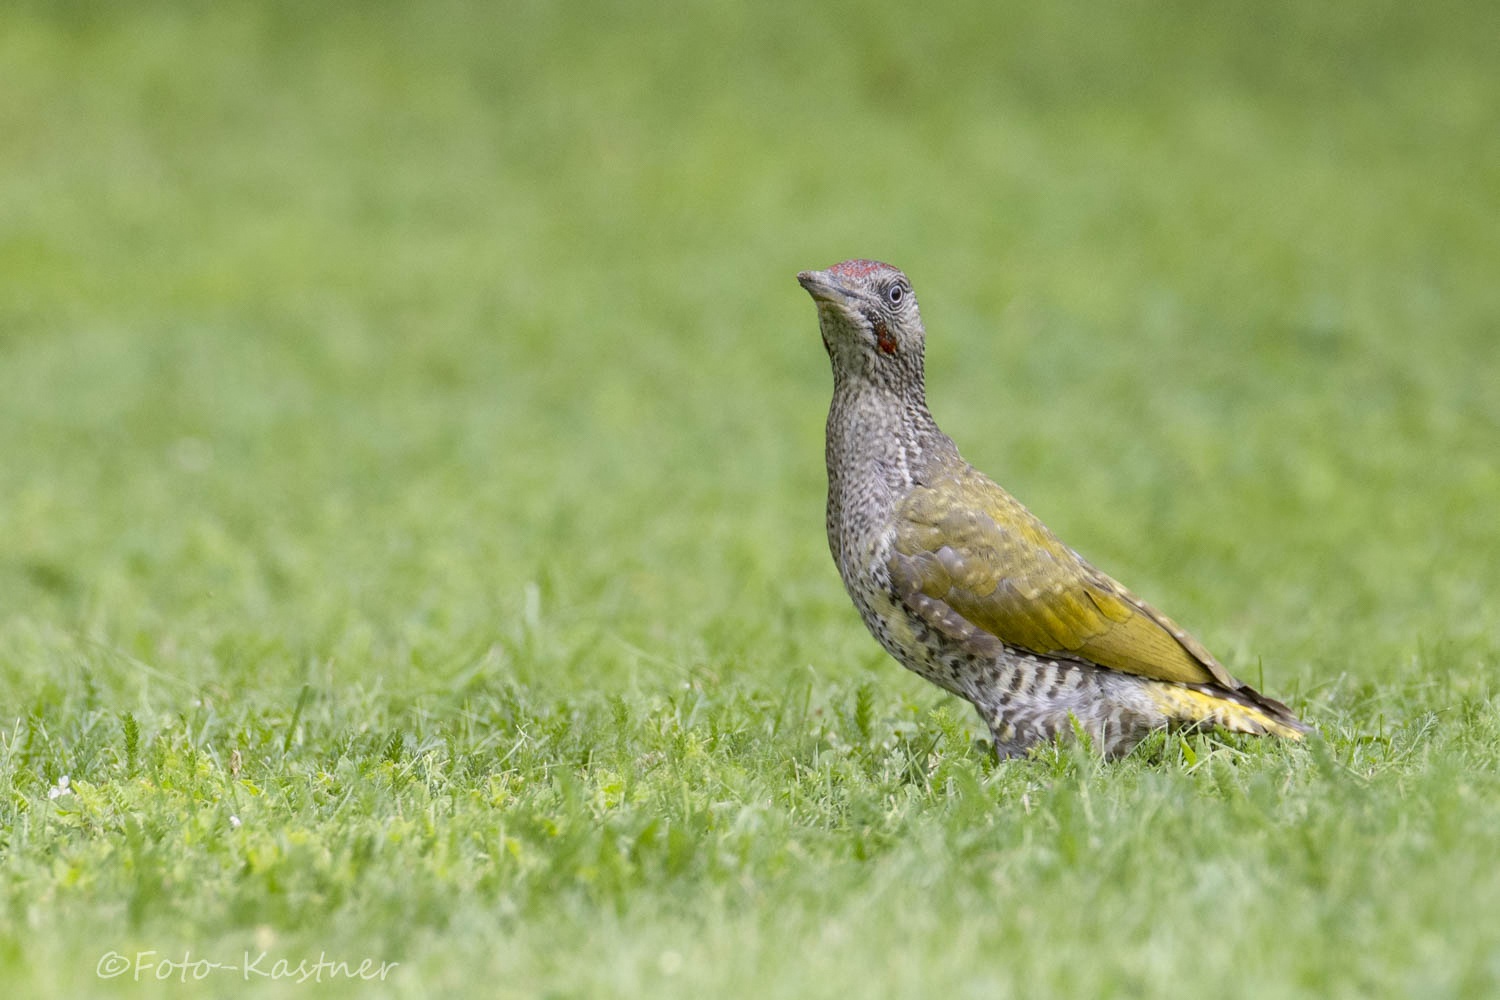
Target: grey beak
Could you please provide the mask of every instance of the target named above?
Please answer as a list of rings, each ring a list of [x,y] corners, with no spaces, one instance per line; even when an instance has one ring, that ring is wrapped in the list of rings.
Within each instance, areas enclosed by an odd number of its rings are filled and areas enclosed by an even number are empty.
[[[800,284],[815,300],[832,303],[846,302],[851,296],[848,290],[839,279],[831,275],[826,271],[802,271],[797,276]]]

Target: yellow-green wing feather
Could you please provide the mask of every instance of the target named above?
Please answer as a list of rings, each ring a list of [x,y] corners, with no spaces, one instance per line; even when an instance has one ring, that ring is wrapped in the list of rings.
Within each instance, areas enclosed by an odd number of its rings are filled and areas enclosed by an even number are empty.
[[[1233,690],[1243,687],[1193,638],[1062,543],[1020,503],[976,470],[968,467],[956,476],[913,489],[898,511],[896,543],[889,567],[897,587],[944,606],[942,614],[952,613],[1003,642],[1044,655],[1078,657],[1109,668],[1156,679],[1193,684],[1209,684]]]

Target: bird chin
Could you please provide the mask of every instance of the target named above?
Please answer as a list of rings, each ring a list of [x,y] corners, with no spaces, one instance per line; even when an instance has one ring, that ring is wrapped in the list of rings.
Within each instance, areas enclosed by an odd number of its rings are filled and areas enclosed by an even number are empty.
[[[816,296],[814,298],[821,324],[829,324],[836,329],[854,331],[866,325],[864,314],[852,300],[836,294],[827,298]]]

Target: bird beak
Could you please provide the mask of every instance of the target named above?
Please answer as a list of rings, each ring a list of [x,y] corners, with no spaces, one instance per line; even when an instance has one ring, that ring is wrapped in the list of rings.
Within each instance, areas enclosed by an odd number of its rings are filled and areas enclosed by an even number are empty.
[[[852,297],[851,293],[841,281],[826,271],[803,271],[798,274],[798,281],[818,303],[841,304],[847,303]]]

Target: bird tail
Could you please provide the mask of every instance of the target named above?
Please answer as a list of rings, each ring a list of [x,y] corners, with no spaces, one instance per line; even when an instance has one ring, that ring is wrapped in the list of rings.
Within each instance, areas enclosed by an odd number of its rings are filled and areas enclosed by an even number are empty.
[[[1233,690],[1207,685],[1171,683],[1164,682],[1152,685],[1150,693],[1160,709],[1178,725],[1216,725],[1230,731],[1262,735],[1273,735],[1296,740],[1311,731],[1311,727],[1298,718],[1287,706],[1246,686]]]

